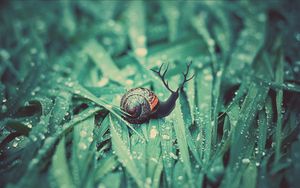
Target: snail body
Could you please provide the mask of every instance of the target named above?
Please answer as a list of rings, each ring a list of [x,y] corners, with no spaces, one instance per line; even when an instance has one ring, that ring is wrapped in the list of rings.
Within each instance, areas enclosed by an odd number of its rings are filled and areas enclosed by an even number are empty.
[[[137,88],[131,89],[126,93],[122,97],[120,105],[122,111],[124,112],[122,116],[126,120],[130,123],[135,124],[140,124],[149,121],[149,119],[155,119],[165,117],[171,113],[175,107],[176,102],[179,96],[179,92],[182,91],[183,87],[185,83],[193,78],[193,76],[187,79],[189,68],[191,64],[188,64],[186,73],[183,73],[184,79],[180,86],[174,91],[169,88],[168,82],[165,81],[165,75],[167,71],[168,66],[165,71],[161,74],[162,65],[158,71],[153,70],[162,80],[165,87],[172,93],[166,101],[160,101],[156,95],[150,90],[145,88]]]

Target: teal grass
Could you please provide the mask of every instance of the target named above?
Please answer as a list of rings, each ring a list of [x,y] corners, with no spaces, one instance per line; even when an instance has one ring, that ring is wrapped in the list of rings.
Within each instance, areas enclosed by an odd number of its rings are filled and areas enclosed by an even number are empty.
[[[161,187],[234,187],[299,187],[300,167],[300,124],[300,58],[299,54],[300,28],[295,25],[300,15],[294,7],[299,7],[299,2],[271,1],[260,2],[244,1],[221,1],[30,1],[23,3],[16,1],[4,1],[0,3],[0,181],[1,187],[64,187],[68,188],[85,187],[113,188],[122,187],[156,188]],[[170,86],[174,91],[182,81],[182,75],[188,62],[192,62],[189,76],[196,75],[185,86],[179,96],[174,110],[169,116],[140,124],[131,124],[122,118],[123,111],[119,107],[121,98],[127,90],[137,87],[152,89],[161,101],[167,99],[170,94],[161,81],[150,69],[155,69],[168,62],[170,66],[166,76]]]

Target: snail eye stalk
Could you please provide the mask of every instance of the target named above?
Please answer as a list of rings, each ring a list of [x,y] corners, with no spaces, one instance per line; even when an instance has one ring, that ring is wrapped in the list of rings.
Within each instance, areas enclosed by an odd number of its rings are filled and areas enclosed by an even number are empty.
[[[166,88],[172,93],[174,93],[176,92],[171,89],[170,88],[168,83],[169,82],[165,80],[165,76],[167,71],[169,67],[169,64],[167,64],[167,66],[164,72],[162,74],[161,70],[162,72],[162,66],[163,68],[164,64],[163,62],[159,69],[158,71],[157,71],[153,69],[151,69],[152,71],[158,75],[161,79]]]
[[[169,67],[169,64],[167,64],[167,66],[164,72],[162,74],[162,68],[164,65],[164,63],[162,63],[162,64],[158,70],[159,71],[152,69],[151,70],[158,75],[161,79],[166,88],[172,93],[177,93],[183,89],[185,83],[193,79],[195,75],[193,75],[189,78],[187,78],[190,68],[190,67],[192,63],[192,61],[189,62],[191,63],[187,63],[187,67],[186,72],[181,73],[183,74],[183,79],[184,77],[183,81],[177,89],[178,90],[174,91],[169,87],[168,81],[165,80],[165,76],[167,71]]]
[[[192,63],[192,61],[189,63],[187,63],[187,68],[185,74],[183,71],[182,75],[183,73],[183,78],[184,78],[182,83],[181,84],[178,88],[176,92],[178,92],[180,89],[180,92],[183,88],[185,83],[193,79],[195,75],[194,73],[190,78],[187,78],[190,68],[190,67]]]
[[[179,96],[179,92],[183,90],[184,84],[190,80],[195,76],[191,76],[190,78],[186,78],[188,77],[189,69],[190,71],[191,62],[187,64],[187,68],[186,72],[182,73],[184,78],[182,83],[179,86],[176,91],[171,90],[169,87],[168,82],[165,81],[165,76],[168,69],[168,65],[166,69],[162,74],[162,71],[163,63],[160,67],[158,71],[154,70],[151,71],[155,72],[161,78],[166,88],[170,91],[171,91],[171,94],[166,101],[161,101],[158,107],[158,109],[151,114],[151,118],[160,118],[168,116],[173,110],[175,108],[176,102]]]

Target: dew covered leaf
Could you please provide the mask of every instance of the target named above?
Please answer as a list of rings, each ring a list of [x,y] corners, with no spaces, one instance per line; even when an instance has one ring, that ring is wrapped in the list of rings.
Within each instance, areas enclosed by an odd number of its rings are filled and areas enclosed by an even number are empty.
[[[25,3],[17,1],[1,1],[0,12],[0,181],[1,187],[89,187],[133,187],[157,188],[182,187],[297,187],[299,174],[300,92],[300,35],[298,1],[204,1],[68,1],[42,1],[32,0]],[[158,119],[151,116],[149,121],[139,124],[128,123],[124,117],[127,113],[120,106],[122,96],[131,89],[140,87],[150,89],[159,99],[158,106],[150,109],[155,112],[172,94],[165,86],[160,77],[149,69],[158,70],[163,64],[162,73],[170,65],[163,78],[175,92],[182,82],[182,78],[188,62],[192,62],[188,76],[196,75],[193,79],[186,83],[169,115]],[[153,101],[142,95],[146,101],[145,105],[151,105]]]
[[[129,148],[123,140],[120,134],[115,127],[120,126],[114,122],[111,116],[110,117],[110,123],[112,138],[112,146],[118,158],[123,165],[129,173],[139,187],[143,187],[144,178],[139,172],[137,165],[133,159],[133,157],[131,153],[130,152]]]

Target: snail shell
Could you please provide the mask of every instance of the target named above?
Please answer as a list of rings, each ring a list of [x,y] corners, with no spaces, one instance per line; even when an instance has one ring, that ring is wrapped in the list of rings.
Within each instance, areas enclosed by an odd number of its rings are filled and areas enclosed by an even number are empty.
[[[157,96],[151,91],[149,89],[143,88],[135,88],[128,91],[128,92],[124,94],[121,100],[121,104],[120,105],[122,110],[126,112],[129,115],[124,115],[124,119],[126,119],[129,123],[136,124],[140,124],[145,122],[149,120],[151,116],[157,109],[159,105],[159,101]]]

